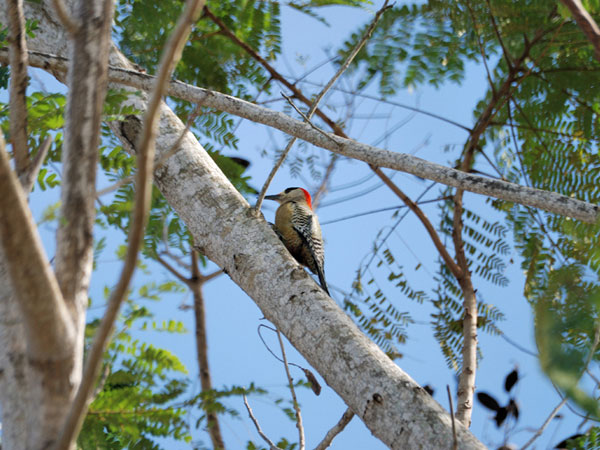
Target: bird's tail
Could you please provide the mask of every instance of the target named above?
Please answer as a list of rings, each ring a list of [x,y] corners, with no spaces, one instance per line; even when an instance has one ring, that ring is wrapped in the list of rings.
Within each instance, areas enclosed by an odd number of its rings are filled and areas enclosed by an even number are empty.
[[[331,297],[331,295],[329,292],[325,278],[324,273],[324,272],[321,268],[317,266],[317,273],[319,280],[321,286],[326,293]]]

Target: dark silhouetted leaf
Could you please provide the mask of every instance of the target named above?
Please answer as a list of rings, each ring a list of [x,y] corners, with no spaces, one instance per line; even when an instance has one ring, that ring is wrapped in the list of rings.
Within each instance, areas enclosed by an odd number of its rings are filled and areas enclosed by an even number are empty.
[[[495,417],[495,419],[497,427],[500,427],[507,417],[508,415],[508,410],[506,407],[503,407],[499,408]]]
[[[495,398],[484,392],[481,392],[477,393],[477,398],[480,403],[485,407],[493,411],[498,412],[500,408],[500,406],[496,400]]]
[[[504,387],[507,393],[508,392],[509,392],[514,386],[517,382],[519,377],[517,369],[515,368],[514,370],[509,373],[505,379]]]

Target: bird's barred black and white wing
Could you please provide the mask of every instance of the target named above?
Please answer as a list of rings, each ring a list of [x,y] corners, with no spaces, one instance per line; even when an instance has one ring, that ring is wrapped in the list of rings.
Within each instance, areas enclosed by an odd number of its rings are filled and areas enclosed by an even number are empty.
[[[316,273],[319,279],[321,286],[329,296],[330,296],[324,274],[324,251],[320,228],[317,217],[313,214],[307,214],[304,210],[302,214],[298,214],[294,219],[294,228],[308,249],[310,253],[311,258],[314,263],[314,267],[309,267],[312,271]]]

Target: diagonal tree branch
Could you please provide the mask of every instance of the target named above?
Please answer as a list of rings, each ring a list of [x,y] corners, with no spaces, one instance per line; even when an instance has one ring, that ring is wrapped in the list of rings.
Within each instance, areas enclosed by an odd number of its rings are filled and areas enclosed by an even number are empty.
[[[6,409],[13,402],[25,403],[34,409],[28,411],[28,417],[10,418],[5,424],[18,425],[19,429],[8,429],[6,441],[27,448],[42,448],[55,436],[58,418],[64,413],[65,393],[69,393],[71,383],[69,379],[74,370],[75,330],[55,277],[44,251],[22,187],[11,168],[3,137],[0,132],[0,218],[0,244],[3,263],[0,272],[7,271],[8,277],[2,272],[3,281],[9,280],[9,285],[3,288],[9,291],[7,300],[13,304],[2,304],[2,310],[9,315],[2,319],[15,318],[18,324],[1,329],[3,337],[13,340],[18,337],[25,337],[26,349],[21,353],[15,346],[11,349],[14,353],[8,357],[16,358],[21,354],[27,361],[13,361],[4,375],[22,384],[9,386],[27,390],[36,389],[35,393],[3,393],[3,399],[7,400]],[[14,371],[26,368],[27,373],[20,375]],[[17,315],[13,309],[14,305],[19,310]],[[20,326],[21,320],[23,324],[23,335]],[[3,341],[3,345],[9,345],[8,341]],[[25,438],[20,443],[17,438]]]
[[[337,424],[329,430],[324,438],[315,448],[315,450],[326,450],[331,444],[334,438],[340,433],[341,433],[354,416],[354,413],[349,408],[344,412]]]
[[[28,83],[27,68],[28,63],[27,59],[28,55],[25,37],[25,22],[23,10],[23,0],[6,0],[5,5],[8,21],[9,63],[11,67],[10,86],[10,139],[15,162],[16,171],[18,176],[25,172],[29,163],[29,154],[27,146],[27,120],[26,91]]]
[[[75,11],[81,24],[72,38],[71,51],[72,58],[67,77],[68,92],[65,113],[65,136],[62,153],[61,208],[55,260],[56,274],[63,296],[71,312],[73,320],[82,336],[88,299],[88,288],[93,262],[93,230],[95,218],[95,187],[101,119],[107,84],[107,71],[113,6],[111,0],[99,0],[89,1],[81,0],[76,4]]]
[[[84,371],[84,375],[66,420],[57,445],[57,449],[68,448],[76,438],[84,419],[101,365],[102,358],[116,319],[117,315],[135,269],[139,249],[141,245],[150,204],[151,190],[156,136],[159,119],[159,109],[166,86],[175,65],[179,59],[185,42],[204,4],[204,0],[188,0],[162,55],[156,80],[143,122],[141,137],[138,143],[138,150],[135,204],[130,232],[128,238],[129,243],[123,268],[118,282],[109,300],[107,308],[90,350]],[[95,198],[94,192],[91,192],[92,202]]]
[[[405,172],[450,186],[516,203],[534,207],[553,213],[571,217],[585,222],[594,223],[600,216],[600,206],[555,193],[518,185],[517,184],[464,172],[427,161],[411,155],[393,152],[316,130],[310,125],[289,117],[284,114],[220,93],[173,81],[168,90],[169,95],[233,114],[261,124],[268,125],[320,147],[350,158],[361,160],[377,167],[388,168]],[[153,76],[127,68],[110,67],[109,76],[110,81],[147,91],[151,89]],[[30,64],[58,73],[64,70],[66,59],[62,57],[40,52],[30,52]],[[6,61],[6,54],[0,50],[0,61]]]
[[[561,0],[564,5],[571,11],[575,20],[594,48],[596,59],[600,61],[600,29],[594,20],[582,4],[580,0]]]

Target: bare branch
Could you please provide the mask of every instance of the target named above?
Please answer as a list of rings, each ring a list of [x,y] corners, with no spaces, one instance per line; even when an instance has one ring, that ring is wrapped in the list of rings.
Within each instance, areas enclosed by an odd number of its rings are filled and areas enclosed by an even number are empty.
[[[261,428],[259,423],[254,415],[250,406],[248,403],[245,393],[243,396],[243,400],[250,417],[256,428],[258,433],[269,446],[271,450],[283,450],[276,446],[264,433]]]
[[[88,303],[88,288],[93,262],[93,230],[96,214],[94,200],[101,120],[107,85],[107,71],[113,8],[112,0],[97,0],[91,1],[79,0],[75,11],[81,24],[72,40],[72,59],[67,75],[68,94],[65,115],[65,135],[62,153],[61,216],[58,229],[55,271],[63,295],[75,323],[80,323]]]
[[[328,448],[331,444],[334,438],[340,433],[341,433],[354,416],[353,412],[349,407],[344,413],[336,425],[329,430],[324,438],[315,448],[315,450],[324,450]]]
[[[391,190],[412,210],[422,223],[428,233],[440,255],[450,271],[457,279],[462,276],[463,271],[456,263],[450,255],[441,240],[437,232],[423,211],[396,185],[379,168],[375,168],[374,171]]]
[[[29,164],[27,168],[19,177],[23,189],[26,194],[30,192],[37,176],[52,144],[52,138],[48,135],[40,146],[33,160]]]
[[[62,24],[71,36],[75,36],[83,25],[80,22],[74,19],[64,3],[63,0],[52,0],[53,6],[56,12],[58,17]]]
[[[73,402],[57,447],[60,449],[69,447],[77,435],[88,407],[91,393],[101,365],[102,358],[119,310],[135,268],[139,249],[141,245],[150,203],[151,189],[155,148],[154,143],[161,100],[174,67],[179,58],[192,26],[197,19],[204,4],[204,0],[188,0],[172,34],[167,43],[161,59],[158,74],[144,118],[141,138],[137,145],[138,155],[136,184],[137,188],[131,228],[128,239],[129,243],[121,276],[109,300],[107,308],[89,353],[82,381]]]
[[[204,283],[209,281],[223,274],[224,273],[222,269],[218,270],[217,270],[207,275],[205,275],[201,276],[201,278]]]
[[[452,419],[453,442],[453,450],[457,450],[458,446],[458,442],[456,433],[456,429],[454,411],[452,397],[449,385],[446,385],[449,404],[450,411],[450,415]]]
[[[490,19],[492,23],[493,28],[499,43],[502,49],[505,60],[506,60],[509,71],[512,71],[513,67],[513,63],[510,55],[505,45],[500,32],[498,25],[497,25],[490,1],[486,0],[489,9]]]
[[[486,73],[490,87],[493,93],[494,97],[496,96],[495,88],[487,62],[487,56],[478,30],[478,26],[475,15],[470,3],[470,0],[464,0],[466,5],[468,9],[473,23],[473,27],[477,40],[481,55],[482,55],[482,60]]]
[[[205,307],[203,291],[203,286],[205,279],[200,274],[198,264],[197,251],[191,250],[192,268],[192,282],[189,284],[193,294],[194,300],[195,333],[199,375],[202,392],[209,392],[213,389],[208,357],[208,346]],[[208,431],[214,449],[225,449],[225,446],[221,431],[217,413],[213,410],[207,409],[205,411]]]
[[[280,331],[276,330],[281,350],[283,362],[288,380],[289,387],[292,397],[293,405],[296,415],[296,425],[298,429],[299,435],[299,450],[305,450],[305,440],[304,431],[300,407],[296,397],[295,391],[292,378],[290,372],[284,345],[281,335]]]
[[[315,210],[316,210],[321,200],[321,196],[325,194],[328,188],[328,184],[331,177],[333,173],[336,163],[339,158],[337,154],[333,154],[331,157],[320,185],[317,189],[315,193],[312,198],[312,203]]]
[[[29,154],[27,146],[27,140],[28,136],[27,127],[26,91],[28,83],[28,77],[27,73],[28,59],[27,46],[25,38],[25,20],[23,10],[23,0],[7,0],[5,6],[7,11],[8,21],[9,63],[11,68],[10,85],[10,136],[17,175],[20,176],[26,169],[29,163]]]
[[[167,261],[158,254],[156,254],[155,257],[158,262],[164,267],[174,276],[183,283],[190,287],[192,283],[192,280],[186,277],[169,264]]]
[[[27,335],[28,351],[31,358],[39,361],[67,359],[71,352],[74,338],[74,330],[57,283],[36,230],[36,226],[31,215],[23,189],[11,168],[6,150],[4,138],[0,132],[0,208],[0,216],[11,220],[0,220],[0,241],[3,247],[7,266],[15,294],[18,299]]]
[[[371,36],[379,20],[384,12],[391,7],[388,3],[388,0],[385,0],[384,4],[377,12],[374,18],[364,34],[334,75],[317,95],[313,101],[309,109],[306,120],[309,121],[317,109],[320,102],[334,84],[348,68],[356,56]],[[278,169],[280,168],[297,138],[293,137],[289,142],[271,171],[268,176],[258,196],[257,202],[254,207],[255,211],[259,211],[266,194],[266,192]]]
[[[315,131],[312,126],[291,118],[282,113],[264,108],[224,94],[173,81],[167,93],[172,96],[224,111],[280,130],[338,154],[363,161],[378,167],[384,167],[405,172],[450,186],[516,203],[534,207],[556,214],[574,218],[584,222],[593,223],[600,217],[600,206],[555,193],[527,187],[500,180],[495,180],[443,166],[406,154],[393,152],[327,133]],[[112,67],[109,73],[109,80],[147,91],[151,88],[153,76],[132,70]],[[30,63],[38,67],[61,71],[66,59],[38,52],[30,52]],[[0,60],[6,61],[5,55],[0,50]]]
[[[596,59],[600,60],[600,29],[594,20],[582,4],[580,0],[561,0],[564,5],[570,10],[577,23],[595,49],[595,53]]]

